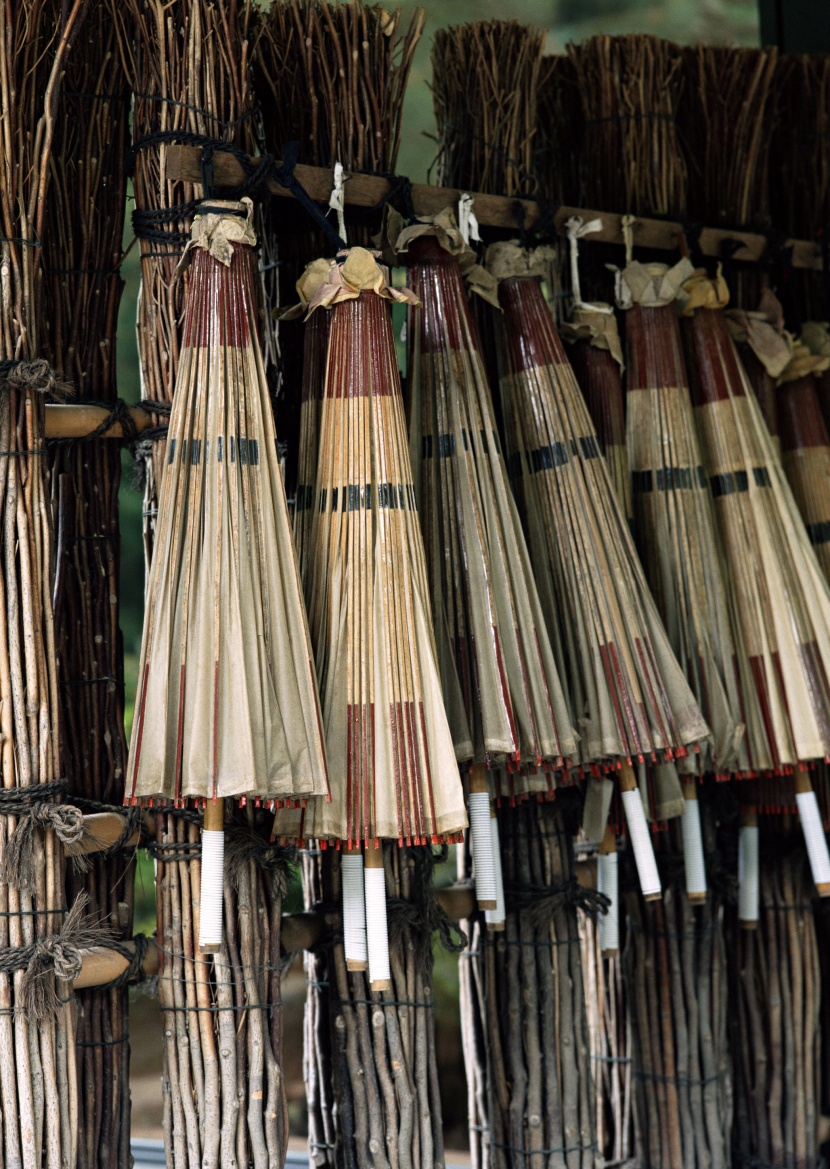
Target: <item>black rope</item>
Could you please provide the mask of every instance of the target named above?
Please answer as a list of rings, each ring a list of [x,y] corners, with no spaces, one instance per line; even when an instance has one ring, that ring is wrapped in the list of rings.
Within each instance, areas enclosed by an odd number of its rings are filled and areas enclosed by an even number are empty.
[[[695,1079],[677,1075],[671,1076],[648,1072],[633,1067],[632,1072],[633,1078],[669,1084],[675,1084],[693,1087],[702,1087],[721,1080],[728,1075],[728,1070],[724,1069],[712,1076],[702,1079]]]
[[[376,214],[382,211],[384,207],[388,205],[396,208],[409,224],[416,219],[416,214],[413,201],[412,182],[407,176],[384,172],[362,171],[357,173],[369,175],[386,180],[390,188],[386,195],[371,208],[370,214]]]
[[[575,1144],[564,1146],[534,1150],[530,1150],[513,1145],[500,1143],[491,1140],[486,1143],[491,1147],[515,1153],[526,1158],[531,1158],[539,1156],[550,1156],[556,1154],[566,1154],[570,1152],[585,1151],[598,1151],[598,1145],[596,1141],[586,1144]]]
[[[101,1048],[117,1046],[129,1042],[129,1035],[127,1034],[117,1039],[76,1042],[75,1046],[79,1048]]]
[[[103,990],[114,989],[125,986],[132,982],[139,981],[144,977],[143,965],[149,944],[149,940],[146,935],[139,933],[133,939],[134,947],[133,951],[125,944],[117,941],[110,943],[108,949],[113,950],[128,960],[128,964],[124,971],[109,982],[96,986],[96,990]]]
[[[13,917],[37,917],[41,915],[62,915],[69,911],[67,907],[53,909],[27,910],[20,909],[18,910],[0,911],[0,917],[12,918]]]
[[[620,122],[663,121],[673,124],[676,120],[675,115],[671,113],[661,112],[641,112],[633,114],[621,113],[584,120],[584,125],[597,125]]]
[[[115,402],[99,401],[90,399],[81,401],[76,404],[98,407],[109,411],[94,430],[84,436],[55,438],[47,440],[47,448],[52,449],[76,445],[80,443],[92,442],[103,437],[114,426],[120,424],[123,432],[120,441],[129,444],[135,441],[139,433],[131,414],[129,405],[122,398],[117,398]]]
[[[164,862],[180,862],[187,863],[201,858],[201,842],[170,842],[160,843],[156,841],[149,841],[146,847],[150,856],[157,860]]]
[[[113,843],[97,851],[98,856],[106,857],[122,851],[135,833],[139,831],[139,840],[130,848],[149,848],[149,842],[146,835],[146,830],[139,807],[129,807],[108,804],[84,797],[72,795],[71,799],[73,804],[85,813],[103,813],[116,814],[122,818],[123,824],[118,837]]]
[[[231,1012],[238,1013],[256,1010],[260,1010],[272,1014],[275,1008],[282,1006],[282,1000],[279,999],[270,1004],[247,1004],[224,1006],[215,1005],[207,1006],[160,1006],[161,1012],[178,1013],[210,1013]],[[164,981],[165,975],[159,975],[159,982]],[[231,984],[227,984],[227,988],[231,989]]]
[[[235,144],[184,130],[155,131],[142,137],[132,145],[129,158],[129,173],[133,174],[136,157],[141,150],[157,145],[176,143],[202,147],[202,175],[205,197],[214,198],[213,161],[216,153],[230,153],[242,167],[245,177],[242,183],[226,193],[231,199],[256,194],[271,180],[288,189],[336,249],[347,247],[345,243],[293,173],[299,156],[299,142],[290,142],[282,147],[282,160],[279,166],[272,155],[266,153],[254,161]],[[199,201],[191,200],[171,207],[149,211],[137,209],[133,212],[133,228],[138,238],[153,242],[170,242],[185,245],[190,239],[189,233],[181,231],[162,231],[161,225],[174,223],[195,214]]]
[[[50,783],[29,785],[21,787],[7,788],[0,789],[0,815],[7,816],[21,816],[29,812],[34,805],[48,802],[61,797],[67,792],[67,782],[64,778]]]
[[[255,110],[251,109],[232,121],[223,121],[218,116],[191,103],[176,100],[159,95],[136,93],[135,99],[168,105],[177,108],[186,109],[214,122],[222,129],[231,130],[252,117]]]

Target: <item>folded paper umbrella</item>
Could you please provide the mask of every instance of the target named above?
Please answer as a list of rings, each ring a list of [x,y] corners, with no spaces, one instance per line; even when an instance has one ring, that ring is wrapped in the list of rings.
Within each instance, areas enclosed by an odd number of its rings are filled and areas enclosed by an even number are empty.
[[[669,269],[665,264],[629,263],[618,278],[620,302],[626,310],[627,380],[627,443],[634,498],[634,535],[650,585],[674,651],[713,735],[700,753],[680,762],[681,769],[721,774],[748,769],[747,756],[740,753],[745,723],[740,683],[752,690],[752,674],[741,680],[737,667],[732,615],[733,607],[723,570],[722,557],[686,376],[675,298],[694,269],[686,259]]]
[[[499,278],[499,298],[505,315],[499,355],[502,403],[510,455],[528,529],[530,554],[538,580],[548,578],[555,601],[549,622],[558,624],[569,673],[567,681],[582,741],[580,759],[590,763],[624,764],[624,801],[630,829],[643,839],[638,819],[644,814],[636,783],[628,778],[631,760],[669,761],[708,736],[708,728],[674,656],[647,585],[588,412],[543,297],[534,255],[513,244],[496,244],[487,251],[488,268]],[[631,818],[639,801],[637,828]]]
[[[475,263],[449,211],[402,231],[395,250],[408,267],[410,286],[421,303],[411,308],[408,319],[410,442],[435,618],[446,623],[451,659],[442,672],[446,695],[460,678],[466,723],[471,729],[474,767],[482,769],[505,765],[512,772],[523,767],[536,775],[542,765],[552,773],[561,770],[576,750],[576,742],[530,564],[525,540],[508,480],[485,370],[459,260],[463,262],[471,285],[497,302],[495,284]],[[474,858],[478,869],[482,850],[492,839],[489,797],[486,788],[470,792]],[[472,807],[480,799],[482,806],[480,822]],[[494,794],[503,794],[497,777]]]
[[[779,378],[776,394],[782,464],[800,512],[806,525],[807,533],[825,577],[830,581],[830,437],[821,411],[818,390],[818,376],[830,367],[830,358],[813,355],[804,345],[796,345],[789,364]]]
[[[171,414],[148,598],[126,788],[130,802],[159,800],[204,805],[200,946],[216,949],[221,941],[222,903],[223,803],[224,799],[300,800],[328,792],[324,743],[313,661],[276,445],[267,385],[256,334],[254,246],[250,200],[201,204],[183,262],[192,264],[185,309],[184,344]]]
[[[683,327],[690,377],[706,467],[728,565],[738,597],[737,615],[759,695],[772,771],[795,775],[795,795],[817,886],[822,895],[830,894],[830,871],[815,797],[804,764],[827,758],[830,741],[830,588],[821,570],[752,390],[739,360],[723,309],[729,298],[724,281],[699,274],[686,283]]]
[[[582,305],[573,311],[570,320],[562,327],[562,338],[568,343],[567,354],[596,430],[597,437],[606,460],[609,472],[626,518],[631,522],[633,518],[632,490],[625,433],[625,403],[623,387],[623,355],[615,315],[592,305]]]
[[[444,708],[433,630],[429,584],[417,511],[389,303],[393,299],[413,302],[412,293],[392,289],[374,254],[357,246],[344,254],[310,302],[310,313],[331,313],[328,353],[321,409],[314,506],[308,554],[309,621],[319,675],[325,737],[332,778],[332,802],[314,800],[305,810],[303,834],[363,851],[365,911],[370,984],[378,990],[388,978],[380,840],[419,845],[453,837],[467,825],[455,748]],[[361,961],[350,949],[347,960]]]

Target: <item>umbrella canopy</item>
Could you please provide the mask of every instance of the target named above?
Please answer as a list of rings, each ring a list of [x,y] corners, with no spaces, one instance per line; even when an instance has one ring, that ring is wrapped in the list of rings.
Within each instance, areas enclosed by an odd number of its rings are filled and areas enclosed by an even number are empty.
[[[646,573],[673,648],[713,734],[706,750],[688,760],[701,774],[712,770],[722,774],[747,767],[746,759],[738,759],[744,728],[739,680],[751,684],[752,678],[738,679],[731,613],[733,608],[722,569],[722,556],[691,403],[674,300],[693,267],[685,259],[669,270],[666,265],[630,263],[620,275],[621,299],[626,308],[627,379],[627,441],[634,493],[634,533]]]
[[[448,838],[465,828],[466,817],[455,749],[444,709],[434,638],[428,577],[417,510],[389,305],[389,300],[415,301],[411,292],[390,288],[386,271],[370,251],[357,247],[344,254],[310,302],[310,313],[331,313],[328,353],[319,424],[320,428],[306,588],[323,705],[323,723],[333,783],[331,804],[316,800],[306,810],[300,834],[363,845],[384,838],[415,844]],[[289,818],[280,817],[280,835],[293,834]]]
[[[586,761],[632,759],[669,760],[708,736],[708,729],[674,655],[652,599],[589,415],[542,294],[535,256],[514,244],[495,244],[487,252],[488,267],[499,279],[499,297],[504,316],[500,363],[500,385],[510,457],[528,526],[529,546],[538,581],[547,583],[548,618],[565,650],[571,699],[582,739],[580,758]]]
[[[567,353],[593,423],[615,489],[625,516],[630,524],[633,518],[633,504],[625,425],[625,404],[622,381],[623,357],[616,318],[612,312],[598,311],[602,306],[585,305],[575,308],[570,320],[562,329],[562,337],[568,344]]]
[[[737,354],[723,310],[729,298],[724,280],[697,274],[686,283],[683,329],[688,369],[706,471],[715,506],[715,513],[736,598],[742,650],[748,656],[760,703],[766,755],[752,757],[756,769],[786,770],[799,762],[825,757],[830,749],[830,591],[817,562],[761,413]]]
[[[558,770],[576,750],[576,742],[531,569],[526,544],[508,481],[488,385],[459,259],[468,271],[474,261],[449,212],[405,230],[397,239],[397,251],[409,268],[410,285],[422,304],[411,307],[408,325],[410,442],[431,590],[438,620],[446,622],[453,659],[447,672],[461,680],[466,717],[473,734],[474,761],[539,767],[544,761]],[[472,287],[483,288],[484,272],[475,267]],[[496,300],[494,284],[487,295]]]
[[[821,411],[816,377],[830,367],[830,357],[814,356],[802,345],[797,345],[790,363],[780,378],[777,393],[777,412],[779,421],[782,464],[798,507],[806,525],[807,533],[825,577],[830,581],[830,437]]]
[[[171,417],[147,607],[126,789],[130,801],[152,798],[175,800],[257,796],[278,801],[327,793],[328,783],[314,668],[276,446],[272,414],[256,330],[251,202],[202,204],[185,257],[192,263],[187,293],[182,352]]]

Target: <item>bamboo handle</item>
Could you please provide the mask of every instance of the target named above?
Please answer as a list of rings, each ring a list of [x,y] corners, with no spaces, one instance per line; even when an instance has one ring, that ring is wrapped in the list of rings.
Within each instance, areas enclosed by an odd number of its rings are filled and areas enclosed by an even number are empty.
[[[199,948],[205,953],[219,952],[222,942],[224,889],[224,799],[213,799],[206,802],[203,819],[199,935]]]
[[[385,877],[382,847],[368,846],[364,854],[364,884],[368,966],[370,991],[374,992],[390,990],[392,986],[389,955]]]

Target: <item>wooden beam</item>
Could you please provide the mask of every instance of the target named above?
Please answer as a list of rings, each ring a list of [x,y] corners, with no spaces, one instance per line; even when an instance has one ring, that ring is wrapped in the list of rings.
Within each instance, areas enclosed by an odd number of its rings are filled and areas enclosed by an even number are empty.
[[[80,973],[74,984],[75,989],[81,989],[103,985],[115,979],[127,969],[129,960],[114,950],[103,949],[84,953]],[[142,967],[145,978],[154,977],[158,972],[159,965],[157,945],[153,939],[149,939]],[[125,943],[126,947],[134,953],[134,943],[130,940]]]
[[[95,432],[111,412],[105,407],[77,404],[46,404],[45,438],[69,438],[82,439]],[[152,418],[146,411],[137,406],[129,407],[130,415],[136,430],[140,432],[154,425]],[[117,422],[99,437],[114,438],[124,437],[124,431],[121,423]]]
[[[538,202],[471,192],[476,216],[480,225],[517,230],[517,204],[524,208],[524,228],[533,228],[539,221],[542,212]],[[699,244],[704,255],[718,257],[724,240],[740,240],[743,246],[734,253],[735,260],[758,262],[767,250],[767,237],[753,233],[704,227]],[[634,243],[639,247],[676,253],[683,235],[683,226],[678,222],[640,218],[634,224]],[[586,220],[601,218],[603,229],[582,239],[583,244],[593,241],[624,245],[620,215],[609,212],[560,206],[555,217],[556,230],[563,236],[568,218],[579,216]],[[386,179],[372,175],[352,174],[344,186],[346,205],[374,208],[390,193],[391,185]],[[167,173],[169,178],[200,185],[202,180],[200,147],[174,145],[167,147]],[[416,215],[432,215],[457,202],[463,191],[412,183],[412,199]],[[314,201],[327,205],[333,185],[333,172],[327,169],[297,164],[294,171],[296,178]],[[213,160],[216,186],[231,188],[239,185],[245,178],[243,167],[234,156],[217,151]],[[819,246],[809,241],[789,240],[786,246],[793,246],[793,267],[821,270],[822,262]],[[292,198],[290,190],[269,179],[266,187],[273,195]]]
[[[118,840],[124,826],[124,816],[116,812],[88,814],[84,818],[86,831],[85,838],[76,843],[63,846],[65,853],[70,856],[94,854],[110,847]],[[151,837],[155,835],[155,825],[152,816],[142,812],[144,826]],[[130,847],[138,844],[140,837],[140,828],[125,842],[124,847]]]

